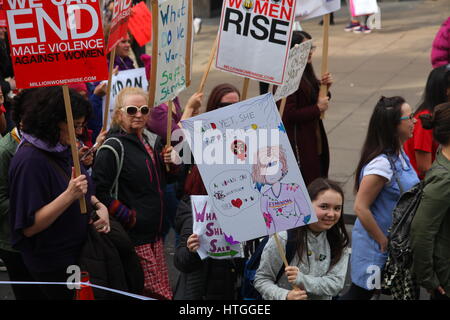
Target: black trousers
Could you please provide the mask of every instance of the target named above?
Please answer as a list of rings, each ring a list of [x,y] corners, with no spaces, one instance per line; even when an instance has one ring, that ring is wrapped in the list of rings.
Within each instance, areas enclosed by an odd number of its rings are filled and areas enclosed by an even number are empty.
[[[0,257],[6,265],[10,281],[20,281],[31,282],[35,281],[34,279],[26,267],[20,254],[20,253],[0,249]],[[13,292],[15,296],[16,300],[44,300],[45,296],[38,285],[11,285]]]
[[[71,290],[65,285],[60,285],[44,284],[39,286],[45,296],[46,300],[73,300],[76,292],[75,289]],[[32,275],[35,281],[40,282],[67,282],[69,276],[66,272],[66,268],[62,269],[51,272],[31,272]]]

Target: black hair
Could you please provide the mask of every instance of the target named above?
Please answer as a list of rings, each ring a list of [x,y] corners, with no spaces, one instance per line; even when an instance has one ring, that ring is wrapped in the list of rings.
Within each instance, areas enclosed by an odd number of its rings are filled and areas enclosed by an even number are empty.
[[[308,92],[303,92],[308,96],[312,98],[312,102],[313,104],[317,103],[318,99],[318,95],[320,90],[320,82],[316,76],[312,63],[307,63],[302,78],[300,86],[302,88],[308,88]],[[300,44],[306,40],[311,40],[312,36],[308,33],[304,31],[294,31],[292,36],[291,43],[291,48],[293,48],[296,44]],[[303,85],[306,81],[307,86]]]
[[[424,94],[423,95],[422,101],[416,111],[418,113],[424,110],[428,110],[431,114],[436,106],[443,103],[448,102],[450,97],[447,95],[447,91],[450,87],[450,64],[446,64],[448,65],[441,66],[432,70],[429,75],[427,81]]]
[[[20,129],[20,123],[23,115],[30,106],[34,103],[34,99],[29,97],[34,93],[34,91],[38,89],[26,89],[21,91],[13,98],[12,103],[11,115],[11,119],[14,123],[16,127]]]
[[[360,160],[355,173],[355,192],[359,191],[360,178],[360,174],[364,166],[378,156],[384,153],[391,155],[396,155],[399,153],[401,146],[397,127],[401,123],[402,106],[405,102],[404,98],[397,96],[387,98],[383,96],[379,100],[375,107],[370,120],[367,134],[361,153]]]
[[[32,94],[26,96],[22,103],[28,105],[22,116],[22,131],[46,142],[51,146],[55,146],[60,141],[60,132],[59,123],[67,121],[62,87],[50,87],[34,89]],[[89,102],[82,97],[79,93],[72,89],[69,89],[71,107],[74,120],[84,117],[87,119],[91,116],[91,106]]]
[[[337,223],[327,231],[327,239],[330,245],[331,257],[330,269],[340,261],[344,250],[349,245],[349,237],[345,225],[343,207],[342,208],[341,215]],[[312,201],[316,200],[320,193],[328,190],[332,190],[340,194],[342,198],[342,207],[344,203],[344,192],[338,183],[328,179],[322,178],[317,178],[307,186],[309,195]],[[300,259],[302,259],[305,251],[308,252],[307,235],[308,226],[303,226],[296,229],[296,235],[295,240],[297,244],[297,248],[296,251]]]
[[[421,115],[420,117],[423,129],[433,130],[433,137],[439,144],[447,146],[450,144],[450,103],[444,103],[435,107],[433,115],[427,114]]]

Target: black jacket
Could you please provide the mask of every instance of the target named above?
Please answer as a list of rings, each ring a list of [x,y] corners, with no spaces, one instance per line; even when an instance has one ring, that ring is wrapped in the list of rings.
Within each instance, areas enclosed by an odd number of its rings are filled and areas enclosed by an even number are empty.
[[[107,234],[99,234],[92,225],[89,226],[87,239],[83,247],[80,258],[79,263],[81,269],[89,273],[91,283],[102,286],[136,294],[142,294],[144,286],[144,276],[139,259],[127,234],[119,223],[113,219],[110,220],[111,231]],[[93,288],[95,300],[123,299],[126,297],[121,295],[100,289]]]
[[[164,211],[163,202],[163,192],[166,182],[166,171],[161,154],[163,145],[160,137],[150,132],[145,129],[144,137],[152,148],[155,156],[156,166],[153,162],[144,146],[135,134],[128,134],[120,130],[111,130],[107,138],[116,137],[122,142],[125,154],[122,168],[119,179],[119,185],[118,200],[129,209],[136,210],[136,224],[128,231],[129,235],[135,246],[156,242],[161,235]],[[97,151],[92,176],[96,186],[96,197],[109,208],[114,199],[110,192],[118,170],[115,156],[111,150],[103,149]],[[121,149],[118,142],[109,140],[104,143],[111,146],[121,155]]]
[[[191,253],[187,247],[187,240],[193,232],[193,224],[191,204],[189,196],[185,196],[180,202],[178,207],[176,221],[176,231],[180,236],[180,240],[175,252],[174,259],[174,266],[181,272],[178,279],[174,297],[175,300],[234,300],[238,299],[240,277],[243,271],[244,262],[244,258],[238,258],[226,260],[217,260],[208,258],[202,261],[197,253]]]

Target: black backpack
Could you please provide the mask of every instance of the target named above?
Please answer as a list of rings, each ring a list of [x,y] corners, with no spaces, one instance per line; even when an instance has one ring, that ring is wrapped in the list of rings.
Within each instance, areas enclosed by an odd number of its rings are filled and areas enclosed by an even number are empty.
[[[241,293],[242,299],[247,300],[263,300],[261,295],[254,287],[254,281],[255,275],[260,263],[261,257],[263,250],[269,239],[269,236],[265,236],[261,241],[257,247],[255,251],[249,259],[245,264],[243,276],[243,280],[241,289]],[[285,251],[286,251],[286,258],[288,262],[291,262],[295,254],[296,247],[295,234],[293,230],[288,230],[287,233],[288,234]],[[283,263],[278,273],[276,279],[277,283],[281,277],[284,273],[285,267]]]
[[[388,257],[383,272],[382,285],[382,289],[390,292],[394,300],[415,300],[419,299],[420,289],[416,282],[411,270],[412,264],[412,250],[410,244],[410,231],[412,222],[422,199],[425,185],[425,181],[423,180],[409,190],[403,193],[397,203],[393,211],[393,220],[392,225],[389,230],[387,251]],[[432,169],[436,168],[447,170],[440,165]]]

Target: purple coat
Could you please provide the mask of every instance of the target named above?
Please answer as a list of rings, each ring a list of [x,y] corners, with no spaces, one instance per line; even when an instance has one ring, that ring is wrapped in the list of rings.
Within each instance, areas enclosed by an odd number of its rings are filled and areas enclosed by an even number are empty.
[[[436,35],[432,45],[431,58],[431,62],[434,69],[440,66],[450,64],[450,18],[449,16],[445,22],[444,22]]]

